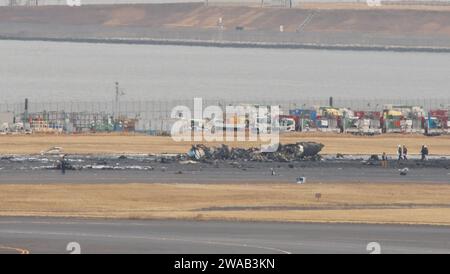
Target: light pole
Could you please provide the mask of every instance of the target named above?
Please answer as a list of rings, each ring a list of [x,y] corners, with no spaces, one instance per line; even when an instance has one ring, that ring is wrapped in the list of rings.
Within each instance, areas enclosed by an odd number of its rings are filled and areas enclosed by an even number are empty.
[[[120,82],[115,82],[115,113],[117,116],[118,117],[114,117],[118,120],[120,117],[120,96],[124,96],[125,94],[124,92],[120,90],[119,83]]]

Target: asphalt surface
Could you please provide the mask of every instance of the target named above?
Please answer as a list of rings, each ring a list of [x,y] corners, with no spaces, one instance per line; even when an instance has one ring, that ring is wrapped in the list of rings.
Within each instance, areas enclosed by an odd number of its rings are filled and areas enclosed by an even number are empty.
[[[342,159],[326,158],[321,161],[271,162],[220,161],[216,162],[201,162],[183,161],[173,157],[135,156],[82,156],[72,155],[67,159],[71,167],[64,176],[57,167],[59,158],[43,156],[0,156],[0,184],[13,184],[83,183],[228,183],[257,182],[261,183],[286,182],[296,182],[297,177],[306,177],[309,182],[400,182],[450,183],[450,158],[436,158],[425,162],[415,159],[404,161],[399,164],[395,160],[391,160],[387,169],[382,169],[379,161],[372,162],[367,161],[367,157]],[[406,176],[401,176],[399,170],[406,167],[410,169]]]
[[[412,170],[405,176],[401,176],[398,170],[394,169],[384,170],[380,168],[305,168],[297,169],[273,167],[276,175],[272,176],[269,167],[261,168],[252,169],[224,168],[201,170],[188,170],[174,169],[146,171],[108,171],[104,170],[68,171],[63,176],[59,170],[31,171],[0,171],[0,184],[37,184],[64,183],[87,184],[110,183],[205,183],[271,183],[296,182],[297,177],[306,177],[308,182],[320,182],[324,183],[343,182],[410,183],[414,182],[433,183],[450,183],[450,170],[442,169],[434,169]]]
[[[81,254],[100,253],[123,253],[176,254],[199,253],[208,254],[237,253],[242,254],[251,253],[264,254],[315,253],[369,253],[366,248],[369,242],[379,242],[382,253],[450,253],[450,228],[425,226],[373,225],[345,224],[328,224],[216,222],[169,221],[97,220],[28,218],[0,218],[0,253],[55,253],[68,254],[67,245],[73,242],[79,243]]]
[[[12,218],[0,217],[0,253],[69,253],[66,246],[73,241],[80,244],[82,253],[223,253],[368,253],[366,247],[369,242],[380,242],[382,253],[450,253],[450,228],[426,226],[336,224],[266,223],[230,222],[158,221],[61,219],[39,218]],[[425,164],[415,161],[410,161],[399,166],[392,160],[390,168],[386,169],[358,160],[337,160],[313,162],[309,161],[292,163],[256,162],[183,163],[145,157],[135,159],[111,157],[101,158],[70,158],[71,165],[79,165],[75,170],[70,170],[64,175],[54,167],[56,161],[42,157],[33,158],[21,157],[3,157],[0,161],[0,184],[13,183],[45,184],[50,183],[167,183],[294,182],[298,176],[307,176],[307,181],[332,182],[405,182],[450,183],[450,171],[447,167],[448,160]],[[407,166],[411,169],[407,176],[400,176],[397,168]],[[270,175],[273,168],[275,175]]]

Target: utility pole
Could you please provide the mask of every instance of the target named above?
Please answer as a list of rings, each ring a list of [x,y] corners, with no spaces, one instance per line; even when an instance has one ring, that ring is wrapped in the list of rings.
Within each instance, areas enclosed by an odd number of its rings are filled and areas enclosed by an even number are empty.
[[[114,110],[115,108],[115,113],[114,117],[117,121],[118,120],[120,115],[119,114],[119,98],[120,94],[119,87],[119,82],[115,82],[115,105]]]
[[[27,97],[25,100],[24,111],[24,115],[22,121],[24,124],[29,122],[29,101]]]
[[[115,94],[116,92],[115,97],[115,101],[116,105],[118,104],[119,100],[119,82],[115,82]]]
[[[120,90],[119,83],[120,82],[115,82],[115,105],[114,110],[115,108],[115,115],[113,115],[118,117],[114,117],[118,119],[120,118],[120,96],[124,96],[125,94],[124,92]]]

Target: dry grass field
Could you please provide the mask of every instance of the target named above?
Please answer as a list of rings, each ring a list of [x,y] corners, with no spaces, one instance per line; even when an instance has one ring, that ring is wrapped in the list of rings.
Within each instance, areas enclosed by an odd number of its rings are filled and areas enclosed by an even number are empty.
[[[57,185],[0,185],[0,216],[92,217],[105,218],[219,220],[310,222],[382,223],[450,225],[450,185],[422,184],[332,183],[334,184],[309,183],[304,185],[288,184],[241,184],[200,185],[196,184],[125,184],[77,185],[73,184]],[[317,192],[323,196],[316,200]]]
[[[137,135],[82,135],[78,136],[68,135],[59,136],[55,135],[40,136],[36,135],[26,136],[11,136],[0,136],[0,154],[37,154],[51,147],[56,146],[63,147],[65,153],[92,154],[98,153],[103,154],[140,153],[148,154],[153,153],[186,153],[192,143],[181,142],[183,143],[175,142],[169,137],[160,137]],[[296,133],[281,136],[281,143],[293,143],[301,141],[315,141],[326,144],[322,154],[334,154],[338,153],[347,154],[380,154],[383,152],[390,154],[395,154],[397,144],[406,144],[409,148],[410,154],[418,154],[422,144],[427,144],[430,149],[430,153],[436,155],[450,155],[450,136],[430,137],[419,135],[386,135],[371,137],[360,137],[347,135],[329,134],[302,134]],[[232,146],[244,147],[257,146],[259,143],[251,142],[240,143],[236,142],[226,143]],[[221,143],[213,143],[210,145],[218,145]]]

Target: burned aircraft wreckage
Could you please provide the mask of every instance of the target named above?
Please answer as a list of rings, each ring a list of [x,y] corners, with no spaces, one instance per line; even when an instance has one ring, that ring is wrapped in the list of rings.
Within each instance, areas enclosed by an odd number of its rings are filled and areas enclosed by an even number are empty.
[[[158,163],[162,164],[177,163],[212,163],[222,161],[245,162],[253,161],[256,162],[274,162],[313,161],[322,159],[319,153],[325,145],[319,143],[311,142],[297,142],[299,143],[285,145],[279,144],[274,152],[265,152],[260,148],[234,148],[223,144],[218,147],[209,147],[203,144],[194,145],[187,153],[167,155],[128,155],[114,156],[100,155],[98,156],[68,155],[65,161],[65,168],[68,170],[84,170],[88,169],[105,170],[153,170],[153,167],[148,164]],[[0,157],[0,161],[13,165],[16,164],[22,169],[61,169],[62,157],[67,154],[62,154],[62,148],[53,148],[36,156],[28,157],[22,157],[8,156]]]
[[[193,145],[186,153],[174,154],[141,154],[119,155],[78,155],[70,154],[65,157],[66,165],[66,170],[94,170],[139,171],[186,171],[194,169],[196,163],[198,170],[213,165],[217,168],[222,161],[224,166],[243,167],[244,163],[260,163],[267,167],[275,167],[285,163],[288,168],[295,167],[294,162],[298,162],[303,167],[335,167],[339,168],[372,167],[381,167],[381,158],[376,155],[369,156],[365,155],[322,155],[318,154],[325,148],[323,144],[312,142],[300,142],[293,144],[279,145],[275,152],[267,152],[260,148],[239,148],[222,145],[210,147],[203,144]],[[54,147],[37,155],[0,155],[0,171],[5,172],[9,170],[56,170],[61,169],[61,156],[65,155],[60,147]],[[434,157],[422,162],[419,157],[413,158],[408,161],[397,162],[396,158],[389,157],[389,168],[396,169],[409,168],[410,170],[420,168],[441,168],[450,169],[450,160],[446,157]]]
[[[323,149],[324,145],[320,143],[312,142],[297,142],[299,143],[285,145],[279,144],[276,150],[272,152],[265,152],[260,148],[253,147],[248,149],[242,148],[231,148],[224,144],[219,147],[209,147],[203,144],[193,145],[187,154],[188,157],[192,160],[205,162],[219,160],[250,161],[269,162],[287,162],[305,160],[319,160],[320,158],[319,152]]]

